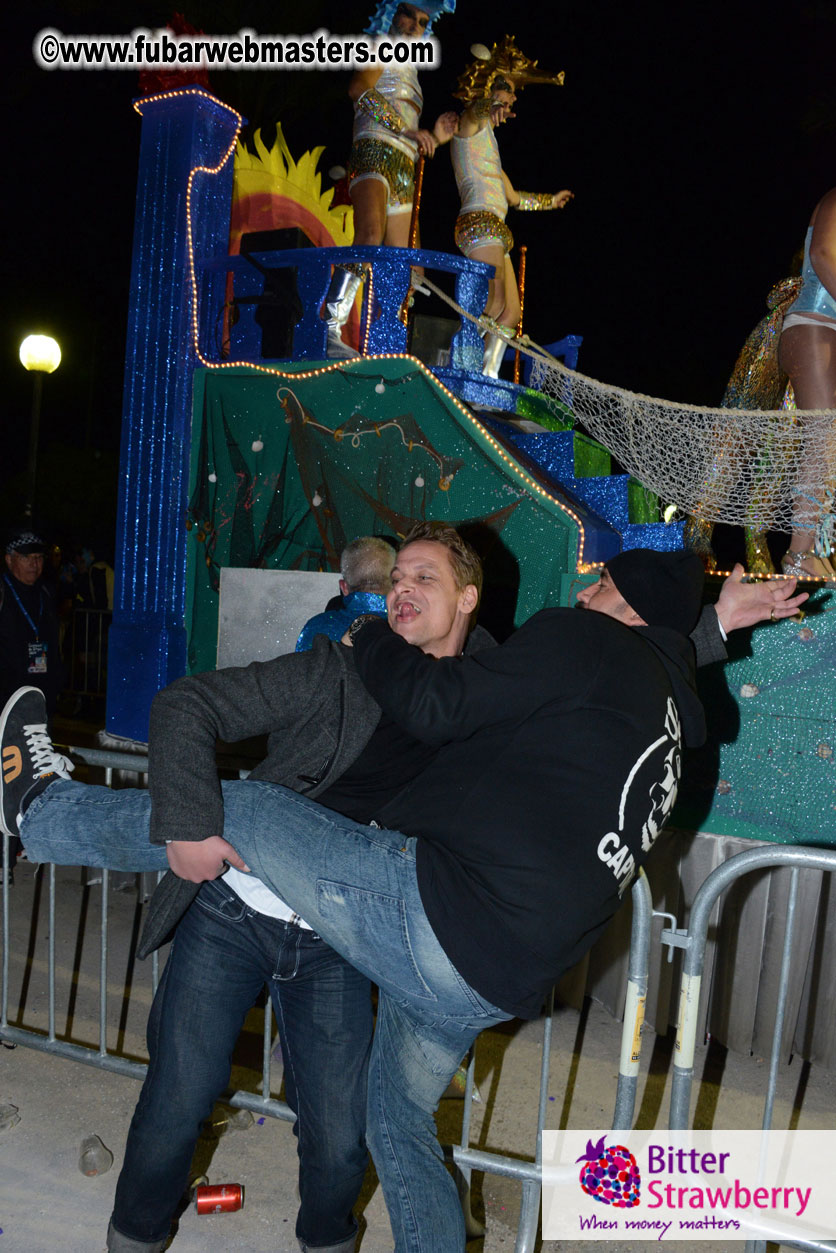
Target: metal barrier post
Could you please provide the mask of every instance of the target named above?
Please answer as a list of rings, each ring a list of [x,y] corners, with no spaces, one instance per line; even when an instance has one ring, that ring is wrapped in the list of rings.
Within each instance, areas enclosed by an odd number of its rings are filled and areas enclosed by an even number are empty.
[[[773,845],[748,850],[738,854],[711,872],[696,894],[691,911],[683,964],[669,1123],[670,1130],[685,1129],[688,1125],[700,989],[704,964],[708,925],[711,913],[719,896],[741,875],[754,870],[781,866],[836,871],[836,852],[800,846]],[[785,982],[785,971],[782,965],[782,978]]]
[[[2,989],[0,993],[0,1039],[4,1038],[8,1020],[8,989],[9,967],[9,879],[11,871],[9,864],[9,837],[3,832],[2,839],[2,854],[3,882],[2,886],[3,920],[2,934],[3,940],[2,969]]]
[[[649,954],[653,912],[650,888],[645,871],[641,869],[632,889],[633,910],[627,984],[623,1023],[616,1099],[612,1125],[615,1130],[627,1130],[631,1128],[635,1109],[641,1047],[641,1032],[644,1020],[649,971]]]

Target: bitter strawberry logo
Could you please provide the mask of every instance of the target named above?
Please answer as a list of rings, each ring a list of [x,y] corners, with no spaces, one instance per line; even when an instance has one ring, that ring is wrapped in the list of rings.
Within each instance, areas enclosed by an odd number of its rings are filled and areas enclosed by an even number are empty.
[[[635,1157],[625,1146],[619,1145],[604,1146],[606,1137],[602,1136],[595,1145],[590,1139],[587,1143],[586,1153],[576,1160],[583,1163],[579,1178],[582,1190],[598,1202],[618,1208],[632,1208],[640,1203],[640,1173]]]

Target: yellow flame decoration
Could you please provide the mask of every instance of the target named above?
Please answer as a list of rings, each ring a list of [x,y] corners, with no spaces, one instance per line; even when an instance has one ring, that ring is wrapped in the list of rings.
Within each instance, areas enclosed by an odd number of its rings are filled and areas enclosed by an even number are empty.
[[[322,177],[316,168],[325,147],[317,147],[305,153],[296,161],[290,152],[280,124],[277,124],[276,140],[269,150],[261,137],[261,129],[255,132],[252,139],[257,153],[252,153],[238,140],[235,157],[234,200],[242,201],[251,196],[264,195],[285,199],[298,205],[305,212],[315,218],[334,245],[350,244],[353,240],[353,209],[346,205],[331,206],[333,188],[322,191]],[[328,241],[324,238],[314,241],[321,246]]]

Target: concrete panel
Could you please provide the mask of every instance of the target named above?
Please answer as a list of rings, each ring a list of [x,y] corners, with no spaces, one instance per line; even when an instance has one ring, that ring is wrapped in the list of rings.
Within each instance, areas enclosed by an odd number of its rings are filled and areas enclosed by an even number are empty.
[[[217,668],[246,665],[255,660],[264,661],[283,653],[293,652],[301,628],[310,617],[324,610],[330,598],[339,594],[339,574],[335,572],[316,572],[269,570],[246,568],[223,568],[220,573],[220,596]]]

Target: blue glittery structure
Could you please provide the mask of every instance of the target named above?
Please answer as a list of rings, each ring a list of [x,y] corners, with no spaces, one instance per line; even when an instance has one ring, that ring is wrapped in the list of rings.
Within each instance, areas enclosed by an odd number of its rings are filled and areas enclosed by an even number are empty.
[[[184,672],[186,659],[185,604],[185,534],[193,375],[196,359],[191,343],[186,201],[189,172],[197,166],[217,167],[233,141],[239,124],[237,115],[199,90],[186,91],[141,102],[142,124],[128,324],[116,546],[118,559],[113,623],[109,638],[107,725],[112,732],[140,740],[147,739],[150,702],[157,690]],[[231,158],[219,174],[195,177],[192,210],[195,254],[199,259],[227,249],[233,170]],[[201,300],[202,326],[215,326],[224,301],[224,275],[217,272],[203,282]]]
[[[571,431],[536,434],[515,431],[508,437],[515,447],[539,467],[553,483],[560,484],[581,501],[601,520],[606,520],[607,530],[618,532],[618,539],[612,548],[602,539],[596,546],[596,556],[588,556],[591,561],[604,561],[621,549],[650,548],[660,551],[673,551],[683,547],[683,523],[679,522],[664,525],[657,522],[631,522],[629,492],[630,479],[626,474],[609,474],[609,456],[605,453],[606,469],[602,474],[579,474],[576,467],[576,443],[578,436]]]

